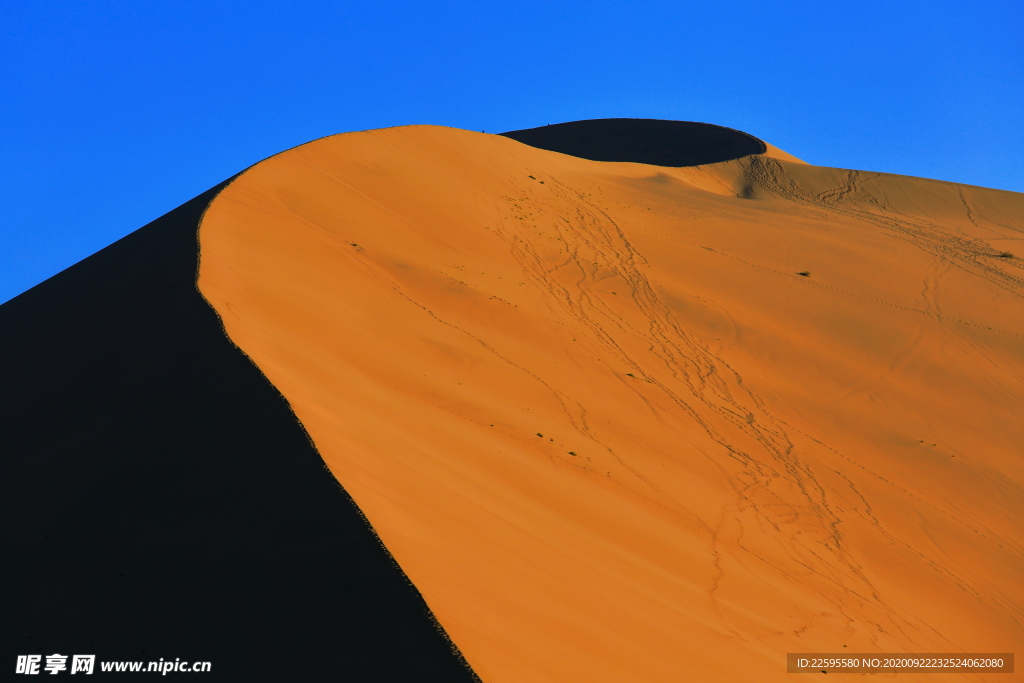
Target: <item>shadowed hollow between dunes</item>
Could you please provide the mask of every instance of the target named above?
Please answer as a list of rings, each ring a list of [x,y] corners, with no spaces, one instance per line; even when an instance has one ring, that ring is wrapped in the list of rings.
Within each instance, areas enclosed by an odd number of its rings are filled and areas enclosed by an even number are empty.
[[[563,123],[503,133],[501,135],[531,146],[596,161],[631,162],[672,167],[696,166],[727,161],[767,151],[765,143],[749,134],[733,129],[706,123],[651,119],[633,119],[617,118],[587,120]]]

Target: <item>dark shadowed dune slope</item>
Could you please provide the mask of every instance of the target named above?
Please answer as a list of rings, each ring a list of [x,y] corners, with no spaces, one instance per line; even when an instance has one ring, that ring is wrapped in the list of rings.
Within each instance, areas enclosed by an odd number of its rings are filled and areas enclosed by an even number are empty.
[[[280,394],[224,334],[219,319],[196,290],[196,225],[217,187],[0,307],[0,427],[2,431],[2,508],[3,588],[0,628],[4,665],[13,667],[16,654],[96,654],[99,660],[209,660],[213,669],[203,680],[272,681],[471,681],[475,679],[347,494],[338,486]]]
[[[556,124],[542,127],[507,132],[502,135],[534,147],[596,161],[631,162],[673,167],[692,166],[721,162],[767,151],[765,143],[750,135],[733,129],[705,123],[650,119],[594,119]]]

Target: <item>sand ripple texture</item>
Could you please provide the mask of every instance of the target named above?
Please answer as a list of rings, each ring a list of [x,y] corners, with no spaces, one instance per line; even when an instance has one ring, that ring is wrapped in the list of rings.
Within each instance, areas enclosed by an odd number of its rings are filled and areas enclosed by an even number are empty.
[[[785,681],[785,652],[1004,652],[1024,649],[1024,446],[1024,195],[909,177],[818,167],[763,155],[692,169],[590,161],[529,147],[502,137],[434,126],[413,126],[331,136],[284,152],[247,170],[214,200],[202,221],[199,289],[219,313],[230,336],[285,396],[336,478],[352,497],[485,683]],[[900,680],[987,681],[984,674],[908,674]]]

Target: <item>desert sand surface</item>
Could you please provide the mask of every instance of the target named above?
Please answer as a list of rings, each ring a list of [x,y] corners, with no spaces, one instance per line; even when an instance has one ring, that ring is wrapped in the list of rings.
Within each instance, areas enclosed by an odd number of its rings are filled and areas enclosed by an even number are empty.
[[[0,307],[0,545],[4,549],[0,590],[0,660],[13,681],[17,656],[86,653],[96,654],[95,673],[102,674],[105,661],[206,661],[213,665],[199,677],[207,682],[322,681],[469,683],[477,680],[435,625],[429,610],[334,478],[279,393],[224,334],[220,319],[196,289],[198,221],[220,187],[213,188]]]
[[[285,396],[332,472],[360,508],[473,669],[487,683],[784,681],[786,652],[1019,652],[1024,644],[1024,458],[1024,267],[1024,195],[910,177],[818,167],[771,152],[689,169],[589,160],[531,147],[508,138],[431,125],[334,135],[290,150],[246,170],[211,203],[200,225],[200,291],[221,316],[228,334]],[[1021,680],[1019,674],[900,674],[902,681]]]

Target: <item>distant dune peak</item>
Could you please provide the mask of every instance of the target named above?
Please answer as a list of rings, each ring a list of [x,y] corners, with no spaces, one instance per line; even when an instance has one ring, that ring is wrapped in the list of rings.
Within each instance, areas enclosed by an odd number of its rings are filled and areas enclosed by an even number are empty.
[[[631,162],[671,167],[695,166],[728,161],[751,155],[768,153],[769,147],[764,141],[741,131],[708,123],[653,119],[611,118],[574,121],[503,133],[501,135],[534,147],[596,161]]]

